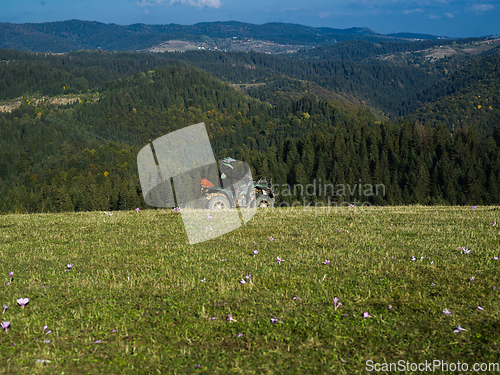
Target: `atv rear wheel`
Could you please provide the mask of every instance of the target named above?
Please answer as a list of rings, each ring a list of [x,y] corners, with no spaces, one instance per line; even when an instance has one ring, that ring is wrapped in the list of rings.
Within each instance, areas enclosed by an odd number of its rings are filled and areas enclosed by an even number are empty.
[[[214,195],[208,202],[206,208],[210,210],[230,209],[230,204],[228,199],[223,195]]]

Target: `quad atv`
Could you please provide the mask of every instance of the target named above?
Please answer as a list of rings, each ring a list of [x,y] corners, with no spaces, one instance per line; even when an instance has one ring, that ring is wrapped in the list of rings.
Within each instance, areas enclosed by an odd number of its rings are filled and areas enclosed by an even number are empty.
[[[201,188],[201,192],[205,197],[207,201],[206,208],[211,210],[216,209],[239,208],[259,208],[257,207],[272,208],[274,205],[274,192],[269,181],[263,178],[256,182],[251,179],[243,180],[232,186],[238,191],[234,192],[230,189],[221,187],[221,188],[215,186],[207,179],[205,178],[200,181]]]

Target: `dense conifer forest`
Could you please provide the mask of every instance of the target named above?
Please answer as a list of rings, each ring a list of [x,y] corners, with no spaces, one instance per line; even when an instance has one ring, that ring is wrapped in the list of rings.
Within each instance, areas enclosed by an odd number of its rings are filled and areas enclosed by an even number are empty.
[[[27,53],[0,49],[0,104],[12,105],[12,112],[0,112],[0,212],[47,212],[131,209],[144,206],[136,166],[137,153],[148,142],[177,129],[204,121],[217,159],[227,156],[246,161],[252,168],[254,178],[271,177],[278,195],[276,203],[367,202],[378,205],[417,204],[498,204],[500,197],[499,52],[475,58],[451,68],[445,62],[430,67],[335,59],[312,61],[304,55],[296,60],[258,53],[198,52],[151,54],[80,51],[62,55]],[[54,97],[72,98],[74,102],[63,104],[53,101]],[[383,191],[370,193],[369,186],[384,185]],[[292,188],[298,184],[311,187],[306,191]],[[246,86],[245,92],[237,91],[234,87]],[[373,47],[367,44],[367,52],[368,56]]]

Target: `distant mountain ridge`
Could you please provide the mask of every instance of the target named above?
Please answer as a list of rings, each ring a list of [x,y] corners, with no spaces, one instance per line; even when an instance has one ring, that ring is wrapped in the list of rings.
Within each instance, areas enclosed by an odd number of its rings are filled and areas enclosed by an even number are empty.
[[[345,29],[338,29],[326,27],[313,27],[296,24],[282,23],[269,23],[261,25],[233,21],[225,22],[209,22],[190,25],[169,24],[163,25],[155,25],[137,24],[127,25],[107,24],[93,21],[69,20],[56,22],[15,24],[11,23],[0,23],[0,48],[6,48],[24,51],[61,53],[85,49],[102,49],[118,51],[133,51],[149,47],[167,40],[197,40],[201,37],[216,39],[220,40],[230,38],[248,38],[271,41],[284,44],[295,44],[307,46],[318,46],[343,41],[361,39],[372,41],[397,41],[413,39],[419,39],[436,40],[443,37],[421,34],[413,34],[409,33],[388,35],[378,33],[368,28],[357,27]]]

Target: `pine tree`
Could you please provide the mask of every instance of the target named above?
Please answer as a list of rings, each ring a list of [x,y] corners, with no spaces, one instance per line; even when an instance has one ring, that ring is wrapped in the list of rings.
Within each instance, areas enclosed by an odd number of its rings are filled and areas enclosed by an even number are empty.
[[[91,211],[96,211],[93,201],[89,192],[85,192],[84,195],[84,203],[82,209],[82,211],[90,212]]]
[[[66,190],[63,186],[56,191],[55,201],[54,202],[54,207],[57,212],[70,212],[74,211],[74,208],[71,199]]]

